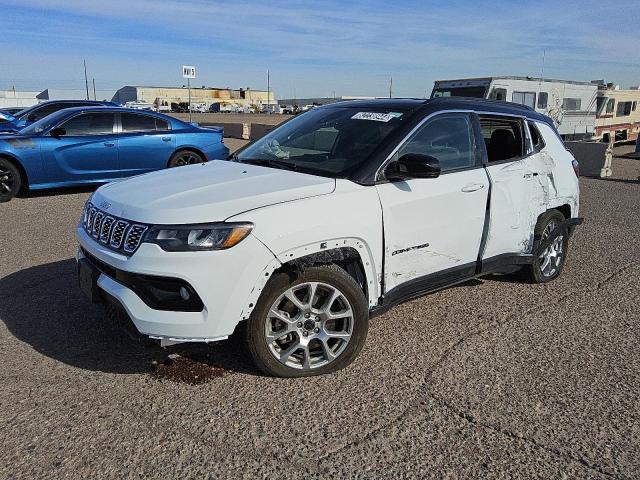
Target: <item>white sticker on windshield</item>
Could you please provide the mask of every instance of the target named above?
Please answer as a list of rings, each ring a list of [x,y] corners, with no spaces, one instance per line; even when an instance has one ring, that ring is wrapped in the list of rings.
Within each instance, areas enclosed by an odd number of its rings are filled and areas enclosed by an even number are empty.
[[[383,122],[387,122],[395,118],[398,118],[402,116],[402,113],[396,112],[383,113],[371,112],[359,112],[351,117],[352,119],[363,120],[367,120]]]

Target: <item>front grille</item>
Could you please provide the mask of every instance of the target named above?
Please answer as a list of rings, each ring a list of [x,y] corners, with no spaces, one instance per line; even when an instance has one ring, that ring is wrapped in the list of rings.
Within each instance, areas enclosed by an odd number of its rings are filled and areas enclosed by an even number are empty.
[[[144,234],[147,230],[149,226],[142,224],[132,223],[114,216],[109,215],[98,209],[92,203],[87,203],[82,215],[82,224],[85,232],[97,241],[113,250],[129,255],[133,254],[137,249],[142,241]]]

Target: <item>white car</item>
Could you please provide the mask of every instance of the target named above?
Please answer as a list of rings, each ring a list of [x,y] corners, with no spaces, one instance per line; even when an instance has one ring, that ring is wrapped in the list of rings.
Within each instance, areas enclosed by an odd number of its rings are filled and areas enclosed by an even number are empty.
[[[260,369],[271,375],[295,377],[333,372],[351,363],[364,345],[370,318],[403,301],[486,274],[520,272],[532,282],[547,282],[559,276],[566,258],[570,234],[579,222],[577,163],[563,145],[550,119],[527,107],[492,101],[442,98],[430,100],[383,100],[344,102],[315,108],[289,121],[240,151],[229,161],[216,161],[148,174],[100,187],[88,201],[76,231],[80,246],[77,256],[80,287],[94,301],[115,305],[120,319],[130,319],[137,332],[166,344],[174,342],[213,342],[237,333],[245,339],[249,354]]]

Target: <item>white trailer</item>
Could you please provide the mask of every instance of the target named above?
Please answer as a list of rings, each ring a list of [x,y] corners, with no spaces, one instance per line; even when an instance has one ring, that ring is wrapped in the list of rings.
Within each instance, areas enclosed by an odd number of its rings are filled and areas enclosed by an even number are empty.
[[[549,116],[553,119],[562,137],[566,139],[587,139],[593,137],[595,132],[597,87],[595,83],[512,76],[490,77],[435,81],[431,98],[454,96],[460,96],[493,99],[527,105],[539,112]]]

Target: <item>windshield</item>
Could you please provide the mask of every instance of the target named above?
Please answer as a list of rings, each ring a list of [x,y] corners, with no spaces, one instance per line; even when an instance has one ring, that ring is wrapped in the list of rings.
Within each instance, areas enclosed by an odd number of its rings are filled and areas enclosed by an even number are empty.
[[[237,161],[293,170],[329,177],[344,177],[364,163],[389,135],[403,124],[409,114],[409,110],[382,106],[380,108],[362,107],[344,107],[316,108],[294,118],[247,147],[233,159]]]
[[[47,116],[39,120],[20,130],[20,134],[38,134],[52,127],[58,123],[67,113],[63,111],[60,111]]]

